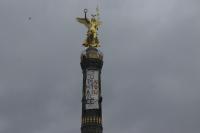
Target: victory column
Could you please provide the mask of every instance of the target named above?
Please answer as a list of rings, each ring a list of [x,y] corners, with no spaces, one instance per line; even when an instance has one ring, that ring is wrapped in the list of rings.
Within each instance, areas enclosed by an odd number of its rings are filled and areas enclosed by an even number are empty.
[[[87,48],[85,50],[81,55],[81,65],[83,76],[82,100],[82,112],[81,129],[81,133],[103,133],[102,120],[102,107],[101,102],[102,104],[101,87],[101,71],[103,64],[103,54],[96,48],[100,47],[97,31],[101,23],[99,19],[99,12],[97,8],[97,12],[94,16],[93,14],[91,19],[90,20],[87,16],[87,9],[84,10],[85,16],[84,18],[77,18],[77,21],[86,26],[88,30],[87,33],[87,37],[82,45]]]

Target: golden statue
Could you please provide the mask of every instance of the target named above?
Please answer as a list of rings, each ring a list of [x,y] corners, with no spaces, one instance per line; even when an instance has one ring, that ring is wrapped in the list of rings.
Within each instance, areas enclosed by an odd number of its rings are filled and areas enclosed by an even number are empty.
[[[86,18],[77,18],[77,21],[80,22],[80,23],[85,25],[88,29],[87,33],[87,37],[84,42],[83,45],[83,46],[88,47],[96,47],[94,48],[100,47],[98,36],[98,33],[97,33],[99,26],[100,28],[101,23],[99,19],[99,15],[98,8],[97,9],[97,13],[96,15],[92,15],[92,18],[90,19],[87,18],[87,9],[84,9],[85,17]]]

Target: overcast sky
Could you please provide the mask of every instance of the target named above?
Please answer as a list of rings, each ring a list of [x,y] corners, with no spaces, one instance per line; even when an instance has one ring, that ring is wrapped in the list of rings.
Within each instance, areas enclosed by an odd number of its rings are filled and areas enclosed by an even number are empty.
[[[200,133],[200,12],[200,0],[97,0],[100,4],[101,16],[103,23],[99,33],[101,41],[101,46],[100,50],[104,53],[104,64],[102,72],[103,112],[103,120],[104,133]],[[80,64],[80,57],[81,51],[85,49],[81,45],[85,37],[86,28],[78,23],[74,18],[83,16],[83,9],[88,8],[90,13],[94,13],[97,1],[95,0],[0,0],[0,133],[80,133],[81,104],[82,74]]]

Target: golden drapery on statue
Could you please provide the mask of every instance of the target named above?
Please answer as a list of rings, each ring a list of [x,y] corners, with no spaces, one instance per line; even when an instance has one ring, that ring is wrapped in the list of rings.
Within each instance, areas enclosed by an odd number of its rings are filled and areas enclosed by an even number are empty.
[[[98,33],[97,33],[99,26],[100,28],[101,23],[99,19],[99,12],[97,7],[97,12],[94,16],[93,14],[91,19],[88,19],[87,16],[87,9],[84,9],[85,17],[86,18],[77,18],[77,21],[86,26],[88,30],[87,33],[87,37],[84,42],[83,45],[83,46],[88,47],[96,47],[94,48],[100,47],[98,36]]]

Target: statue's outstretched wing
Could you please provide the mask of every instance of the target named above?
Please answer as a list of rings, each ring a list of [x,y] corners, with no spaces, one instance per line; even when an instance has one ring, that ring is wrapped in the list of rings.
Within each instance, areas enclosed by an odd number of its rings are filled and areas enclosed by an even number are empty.
[[[98,26],[102,25],[102,21],[99,21],[98,19],[97,24]]]
[[[89,21],[84,18],[76,18],[79,23],[84,24],[88,29],[89,27],[89,23],[90,25]]]

